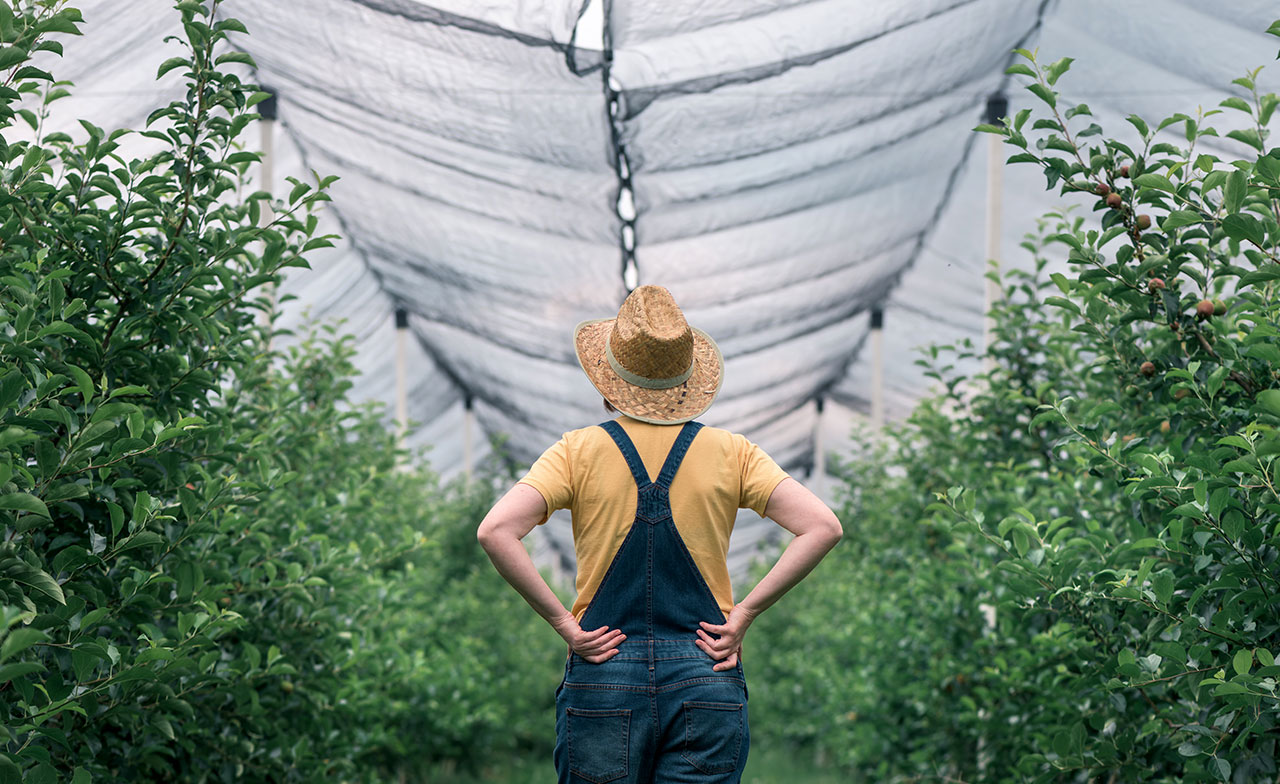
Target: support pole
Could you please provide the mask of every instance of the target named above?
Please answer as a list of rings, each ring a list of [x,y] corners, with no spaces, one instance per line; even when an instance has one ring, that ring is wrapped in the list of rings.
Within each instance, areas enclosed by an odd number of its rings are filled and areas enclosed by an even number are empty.
[[[408,423],[407,378],[408,313],[404,308],[397,308],[395,312],[395,326],[396,330],[395,347],[395,410],[397,426],[397,444],[400,449],[405,449]]]
[[[466,486],[470,488],[473,478],[473,442],[474,418],[473,397],[469,392],[465,395],[464,402],[463,458]]]
[[[821,497],[826,470],[825,465],[825,450],[823,438],[823,416],[825,405],[825,400],[824,396],[818,396],[815,400],[816,413],[813,438],[813,447],[811,489],[814,494]]]
[[[255,107],[262,118],[259,123],[260,131],[260,150],[259,189],[271,194],[273,189],[274,175],[274,142],[275,128],[278,117],[278,105],[276,92],[269,88],[262,88],[271,95],[262,101]],[[276,286],[272,281],[264,285],[264,293],[268,301],[268,309],[260,315],[263,328],[268,329],[266,348],[270,352],[272,340],[270,332],[271,317],[276,305]],[[268,200],[260,213],[260,225],[265,226],[273,220],[273,211]]]
[[[871,310],[870,338],[872,355],[871,425],[873,430],[877,435],[881,432],[884,422],[884,362],[883,339],[883,312],[878,306]]]
[[[997,270],[1000,259],[1001,221],[1004,161],[1002,147],[1002,137],[995,134],[988,134],[988,153],[985,260],[983,266],[983,272],[985,284],[983,333],[984,372],[994,369],[994,360],[987,354],[993,342],[994,320],[991,314],[993,306],[1001,297],[1000,285],[986,276],[990,262],[995,262]],[[988,98],[986,113],[986,122],[995,125],[1001,124],[1008,111],[1007,99],[1002,95],[996,94]]]

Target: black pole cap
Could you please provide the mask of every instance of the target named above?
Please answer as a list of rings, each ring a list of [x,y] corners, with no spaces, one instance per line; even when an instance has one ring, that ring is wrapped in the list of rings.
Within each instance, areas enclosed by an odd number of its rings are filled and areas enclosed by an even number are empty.
[[[275,89],[268,87],[261,87],[261,90],[270,95],[255,106],[262,119],[274,121],[278,119],[278,94]]]
[[[883,311],[879,308],[875,308],[871,310],[870,319],[870,329],[882,329],[883,325]]]
[[[398,329],[408,329],[408,311],[402,308],[397,308],[395,311],[395,327]]]
[[[1008,102],[1006,97],[1002,94],[994,94],[988,97],[986,108],[986,123],[994,125],[998,125],[1002,124],[1002,119],[1008,115]]]

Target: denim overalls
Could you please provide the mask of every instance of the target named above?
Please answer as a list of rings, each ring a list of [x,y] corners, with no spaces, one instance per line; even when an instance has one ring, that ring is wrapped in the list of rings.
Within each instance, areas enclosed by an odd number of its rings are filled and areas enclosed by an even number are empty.
[[[717,672],[712,669],[716,662],[694,644],[699,622],[723,623],[724,616],[673,523],[668,493],[685,454],[702,425],[694,421],[684,424],[657,478],[651,483],[638,452],[620,425],[611,421],[601,424],[620,449],[637,483],[637,515],[579,624],[587,631],[605,625],[626,633],[616,656],[596,665],[571,652],[566,663],[564,680],[556,694],[556,742],[554,758],[559,784],[658,782],[662,784],[740,782],[748,752],[747,690],[741,663],[735,669]]]

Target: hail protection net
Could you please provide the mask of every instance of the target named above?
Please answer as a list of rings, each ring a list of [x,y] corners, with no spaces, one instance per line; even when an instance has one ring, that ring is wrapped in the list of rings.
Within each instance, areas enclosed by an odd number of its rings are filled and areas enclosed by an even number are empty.
[[[1273,1],[1243,0],[1222,6],[1167,0],[1137,4],[1086,0],[743,0],[593,1],[227,0],[220,13],[242,19],[251,34],[238,40],[259,65],[253,78],[279,95],[279,119],[271,136],[274,189],[310,170],[340,176],[324,219],[344,240],[286,280],[284,326],[341,319],[358,346],[356,397],[394,404],[397,309],[404,312],[409,336],[405,367],[412,446],[431,444],[430,461],[447,477],[488,455],[488,436],[502,434],[507,458],[522,469],[563,432],[606,417],[572,355],[571,328],[580,320],[613,315],[632,283],[657,283],[671,289],[691,323],[717,338],[728,363],[723,392],[703,421],[747,433],[797,476],[807,479],[819,445],[837,449],[853,421],[868,412],[875,378],[869,314],[882,311],[883,400],[888,417],[904,416],[931,385],[915,361],[919,345],[981,339],[990,182],[987,139],[972,133],[993,93],[1007,94],[1010,114],[1028,103],[1026,91],[1003,74],[1015,47],[1037,48],[1045,59],[1077,58],[1059,86],[1071,103],[1085,102],[1108,134],[1135,134],[1122,118],[1134,111],[1153,122],[1175,112],[1195,113],[1243,91],[1230,80],[1276,59],[1275,41],[1262,33],[1278,13]],[[51,66],[56,77],[76,81],[73,98],[59,103],[50,124],[78,134],[77,116],[104,126],[140,127],[150,110],[183,90],[178,73],[155,82],[155,66],[176,52],[162,40],[178,23],[167,0],[83,0],[87,37]],[[1031,263],[1019,242],[1041,212],[1065,206],[1035,170],[1010,167],[1000,176],[996,254],[1007,267]],[[740,521],[731,557],[736,574],[772,525],[749,514]],[[572,551],[567,526],[546,526],[540,557],[569,566]],[[1243,144],[1219,137],[1207,149],[1230,158],[1249,154]],[[1280,67],[1261,73],[1260,88],[1276,90]],[[1242,122],[1225,114],[1212,120],[1223,133]]]

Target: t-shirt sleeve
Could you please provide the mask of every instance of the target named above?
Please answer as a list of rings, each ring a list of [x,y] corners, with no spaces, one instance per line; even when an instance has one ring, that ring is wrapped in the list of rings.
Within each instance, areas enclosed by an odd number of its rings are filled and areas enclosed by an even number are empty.
[[[770,496],[779,483],[789,476],[764,450],[744,437],[738,435],[739,443],[739,463],[741,470],[739,507],[752,509],[763,518]]]
[[[524,477],[518,482],[528,484],[540,492],[546,504],[546,514],[538,524],[545,523],[551,513],[559,509],[568,508],[573,500],[572,478],[567,440],[563,436],[538,458]]]

